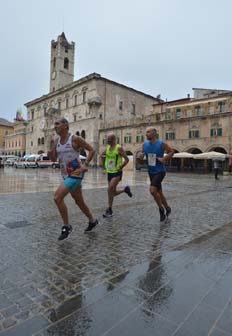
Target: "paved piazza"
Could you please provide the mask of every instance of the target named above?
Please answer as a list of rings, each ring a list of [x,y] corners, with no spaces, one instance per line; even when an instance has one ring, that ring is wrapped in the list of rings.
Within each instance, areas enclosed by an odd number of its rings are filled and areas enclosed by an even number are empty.
[[[232,335],[232,215],[232,176],[220,176],[220,181],[215,181],[213,175],[167,174],[163,188],[172,208],[171,219],[160,225],[158,211],[149,193],[149,183],[146,172],[124,172],[122,184],[132,185],[133,199],[124,194],[115,199],[114,210],[114,218],[102,219],[102,213],[107,206],[106,179],[99,170],[90,170],[86,175],[83,187],[85,197],[95,216],[100,219],[100,224],[90,234],[84,234],[87,221],[68,195],[67,200],[73,232],[67,240],[61,242],[57,240],[62,223],[53,201],[53,193],[61,179],[59,169],[23,169],[5,168],[0,170],[0,336],[86,336],[93,335],[174,336],[224,336]]]

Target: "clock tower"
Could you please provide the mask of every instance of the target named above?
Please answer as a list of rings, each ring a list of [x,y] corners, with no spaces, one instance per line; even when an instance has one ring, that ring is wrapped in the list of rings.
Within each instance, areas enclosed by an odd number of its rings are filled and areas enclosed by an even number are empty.
[[[51,42],[51,52],[50,75],[50,93],[57,90],[73,82],[74,78],[74,61],[75,43],[73,42],[69,43],[66,38],[64,32],[58,36],[57,41],[53,40]]]

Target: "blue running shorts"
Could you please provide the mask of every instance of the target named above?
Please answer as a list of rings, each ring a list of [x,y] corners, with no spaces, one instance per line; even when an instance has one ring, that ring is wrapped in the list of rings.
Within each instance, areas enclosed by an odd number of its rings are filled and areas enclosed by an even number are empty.
[[[64,185],[69,189],[72,191],[75,191],[78,187],[82,187],[82,179],[70,178],[72,177],[68,177],[64,179]]]

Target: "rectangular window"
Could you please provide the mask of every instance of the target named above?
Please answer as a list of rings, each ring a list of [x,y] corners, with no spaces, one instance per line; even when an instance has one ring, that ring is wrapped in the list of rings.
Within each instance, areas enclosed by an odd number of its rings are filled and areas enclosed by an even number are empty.
[[[170,120],[171,118],[171,112],[166,112],[165,114],[165,118],[166,120]]]
[[[86,91],[84,91],[83,94],[83,103],[86,103]]]
[[[61,109],[61,102],[59,100],[58,105],[58,111],[62,110]]]
[[[188,110],[187,113],[187,115],[188,117],[192,117],[192,110]]]
[[[125,136],[124,139],[124,143],[131,143],[131,136],[129,135],[127,136]]]
[[[136,107],[135,103],[132,103],[131,108],[131,114],[135,114],[134,115],[136,114]]]
[[[202,114],[202,110],[200,106],[196,106],[195,109],[195,115],[197,116],[201,116]]]
[[[119,104],[119,110],[123,110],[123,101],[120,101]]]
[[[69,106],[69,100],[70,99],[66,98],[66,110]]]
[[[219,111],[223,113],[224,111],[225,113],[225,102],[219,102],[218,106],[219,104]]]
[[[181,116],[181,110],[182,109],[178,108],[176,110],[176,118],[180,118]]]
[[[211,137],[218,136],[222,136],[222,128],[213,128],[211,129],[210,130],[210,135]]]
[[[189,132],[189,138],[199,138],[199,130],[192,130],[190,131]]]
[[[136,138],[136,143],[142,143],[144,140],[144,136],[142,135],[137,135]]]
[[[77,95],[75,95],[74,98],[74,106],[77,106]]]
[[[34,117],[34,110],[35,109],[31,110],[31,118],[33,121]]]
[[[165,137],[166,140],[175,140],[175,132],[166,132]]]

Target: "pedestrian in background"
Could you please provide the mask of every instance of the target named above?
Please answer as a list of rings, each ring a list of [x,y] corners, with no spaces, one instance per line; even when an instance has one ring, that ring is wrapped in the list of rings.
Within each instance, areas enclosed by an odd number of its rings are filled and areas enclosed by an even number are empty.
[[[219,180],[218,176],[219,172],[219,164],[218,160],[214,160],[213,163],[214,172],[215,180]]]

